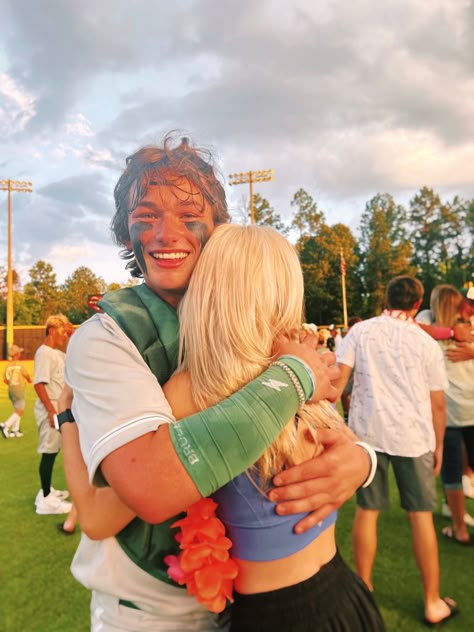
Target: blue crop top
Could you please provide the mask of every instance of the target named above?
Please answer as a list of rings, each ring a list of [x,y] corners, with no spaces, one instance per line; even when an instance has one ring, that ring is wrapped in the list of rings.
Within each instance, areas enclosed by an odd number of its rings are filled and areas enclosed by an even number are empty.
[[[329,527],[335,523],[337,516],[336,511],[312,528],[302,534],[296,534],[293,529],[297,522],[308,514],[303,513],[284,516],[278,515],[275,511],[275,503],[270,502],[244,472],[213,494],[212,498],[219,504],[216,513],[226,527],[227,536],[232,540],[233,544],[231,551],[232,556],[243,560],[254,561],[268,561],[282,558],[291,555],[304,548]]]

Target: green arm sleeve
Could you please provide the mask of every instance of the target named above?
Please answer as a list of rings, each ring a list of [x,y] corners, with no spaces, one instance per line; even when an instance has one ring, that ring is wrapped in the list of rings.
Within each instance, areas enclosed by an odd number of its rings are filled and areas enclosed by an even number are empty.
[[[241,390],[217,405],[192,416],[170,425],[171,440],[180,459],[204,498],[227,483],[253,464],[276,438],[300,406],[296,390],[289,377],[281,367],[272,365],[261,375]],[[312,384],[304,365],[293,358],[282,357],[279,361],[284,361],[293,371],[300,382],[307,398],[311,397]]]

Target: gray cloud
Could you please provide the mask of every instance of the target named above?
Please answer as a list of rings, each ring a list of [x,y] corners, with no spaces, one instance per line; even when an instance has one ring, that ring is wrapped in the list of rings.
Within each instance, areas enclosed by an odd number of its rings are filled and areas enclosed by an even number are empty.
[[[85,175],[72,176],[56,182],[52,182],[42,187],[38,191],[39,195],[50,199],[60,203],[70,203],[78,209],[78,215],[81,209],[85,209],[92,213],[107,214],[111,211],[105,207],[110,206],[110,191],[106,190],[106,185],[103,177],[99,174],[87,174]]]
[[[5,105],[3,111],[34,98],[34,112],[23,130],[12,131],[1,160],[13,177],[22,172],[39,187],[34,198],[42,209],[29,219],[24,236],[33,250],[43,241],[61,242],[66,234],[105,243],[110,239],[105,225],[113,211],[112,189],[127,155],[140,145],[156,142],[172,127],[187,130],[196,141],[215,147],[222,172],[274,167],[276,180],[260,189],[279,213],[289,218],[292,194],[301,186],[328,206],[330,220],[349,207],[354,215],[361,201],[381,190],[404,196],[425,184],[463,196],[474,195],[471,167],[474,156],[474,2],[435,0],[360,0],[352,4],[344,0],[250,1],[182,0],[172,3],[151,3],[147,0],[81,0],[7,0],[4,15],[5,71],[28,96]],[[65,123],[79,112],[91,123],[90,137],[71,136],[65,132]],[[235,206],[245,190],[230,190],[230,203]]]
[[[109,244],[111,240],[108,226],[113,210],[111,197],[100,178],[89,176],[78,176],[51,183],[38,189],[26,200],[27,196],[16,194],[12,206],[14,242],[20,251],[26,242],[33,253],[38,253],[35,258],[44,258],[44,253],[49,251],[52,244],[61,242],[80,243],[85,239],[98,244]]]

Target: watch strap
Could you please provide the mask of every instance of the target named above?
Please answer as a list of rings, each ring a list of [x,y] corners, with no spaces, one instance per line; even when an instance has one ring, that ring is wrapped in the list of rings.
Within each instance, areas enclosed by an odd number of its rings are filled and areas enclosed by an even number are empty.
[[[75,419],[70,409],[67,409],[56,415],[54,417],[55,428],[60,431],[61,427],[64,423],[75,423]]]

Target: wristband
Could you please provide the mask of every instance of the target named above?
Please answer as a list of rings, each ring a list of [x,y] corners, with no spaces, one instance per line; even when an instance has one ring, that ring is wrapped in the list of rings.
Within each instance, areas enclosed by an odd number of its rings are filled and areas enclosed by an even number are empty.
[[[360,488],[365,488],[369,486],[372,482],[375,476],[376,471],[377,467],[377,458],[375,450],[368,444],[357,440],[354,444],[359,446],[365,450],[369,456],[371,462],[371,466],[369,474],[366,480]]]
[[[169,425],[170,437],[177,455],[203,497],[208,496],[253,465],[276,438],[292,418],[300,405],[300,398],[288,372],[280,366],[271,365],[268,369],[252,382],[218,404],[201,412]],[[296,374],[297,381],[308,380],[305,372],[295,360],[289,360],[303,376]]]

